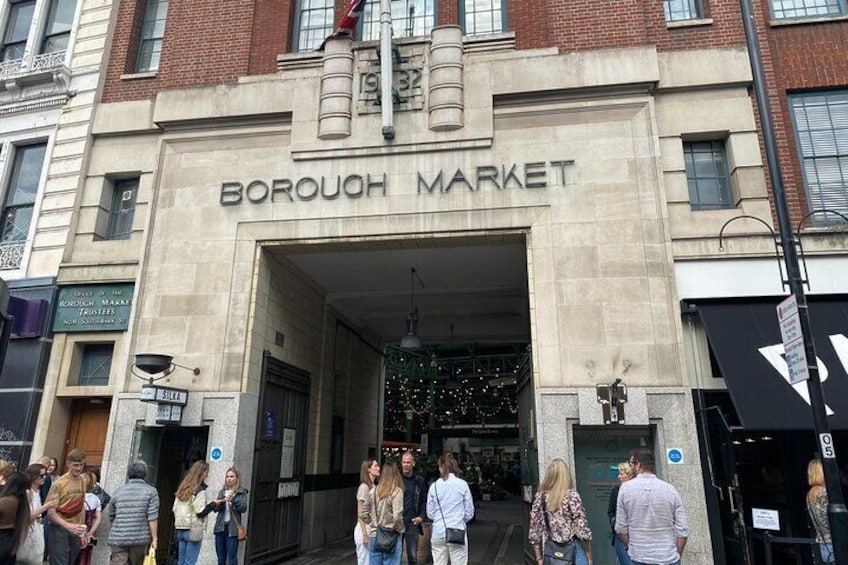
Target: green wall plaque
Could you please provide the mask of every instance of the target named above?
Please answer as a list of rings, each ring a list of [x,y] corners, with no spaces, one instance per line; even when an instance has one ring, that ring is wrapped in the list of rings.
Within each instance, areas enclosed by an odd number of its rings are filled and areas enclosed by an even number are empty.
[[[60,286],[53,326],[53,332],[123,331],[128,329],[128,322],[133,302],[134,283]]]

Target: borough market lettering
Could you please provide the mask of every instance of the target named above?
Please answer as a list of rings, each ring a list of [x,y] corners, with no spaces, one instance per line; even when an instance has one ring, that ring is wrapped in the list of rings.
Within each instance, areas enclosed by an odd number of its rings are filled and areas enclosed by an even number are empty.
[[[328,176],[254,180],[244,183],[235,181],[222,183],[219,202],[223,206],[239,205],[246,201],[253,204],[306,201],[318,199],[333,200],[341,197],[353,199],[375,195],[386,196],[389,192],[387,173],[376,174],[355,174]],[[566,167],[574,164],[574,160],[554,160],[505,165],[480,165],[472,169],[440,170],[435,173],[427,174],[417,171],[417,194],[447,193],[454,189],[474,192],[484,189],[504,190],[509,189],[544,189],[552,183],[564,186],[566,179]]]

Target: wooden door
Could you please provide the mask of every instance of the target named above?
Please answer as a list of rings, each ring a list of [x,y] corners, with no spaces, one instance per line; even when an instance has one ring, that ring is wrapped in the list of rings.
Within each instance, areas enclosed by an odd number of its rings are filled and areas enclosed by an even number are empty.
[[[66,470],[65,462],[68,452],[76,448],[82,449],[86,454],[86,465],[92,467],[100,467],[102,463],[110,412],[110,399],[77,399],[72,402],[70,421],[60,468],[60,474]]]

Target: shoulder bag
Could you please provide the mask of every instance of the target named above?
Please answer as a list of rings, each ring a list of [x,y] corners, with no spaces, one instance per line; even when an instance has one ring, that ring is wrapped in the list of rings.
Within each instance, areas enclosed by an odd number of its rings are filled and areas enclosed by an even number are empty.
[[[446,542],[459,545],[465,545],[465,535],[466,533],[464,529],[454,528],[447,527],[447,526],[438,495],[437,486],[438,479],[436,479],[436,483],[433,485],[439,510],[444,524],[445,524],[446,538]]]
[[[376,535],[373,542],[375,551],[383,553],[394,553],[398,539],[397,532],[393,529],[385,527],[379,524],[380,520],[380,512],[376,497],[376,487],[372,492],[374,503],[374,510],[377,524],[376,529]]]
[[[231,503],[230,506],[230,512],[233,518],[236,523],[237,529],[237,539],[239,542],[247,539],[247,533],[246,529],[242,524],[238,518]]]
[[[200,524],[193,525],[189,529],[189,541],[194,542],[201,542],[203,539],[205,528],[205,518],[202,518]],[[188,503],[193,513],[194,507],[194,500],[197,495],[196,493]]]
[[[574,565],[575,561],[575,541],[572,539],[565,543],[560,543],[553,540],[551,527],[546,504],[547,492],[541,497],[542,508],[547,534],[543,547],[543,565]]]

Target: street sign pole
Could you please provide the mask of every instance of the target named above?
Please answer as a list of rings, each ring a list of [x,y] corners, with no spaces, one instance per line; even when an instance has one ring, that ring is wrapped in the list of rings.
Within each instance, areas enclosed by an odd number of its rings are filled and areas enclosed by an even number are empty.
[[[845,505],[841,485],[841,475],[832,441],[818,369],[816,352],[811,330],[807,304],[786,200],[771,111],[750,0],[740,0],[743,23],[763,137],[767,163],[771,184],[789,287],[797,302],[798,319],[804,344],[808,377],[807,382],[815,432],[821,457],[829,502],[827,512],[830,525],[835,561],[836,565],[848,565],[848,510]]]

